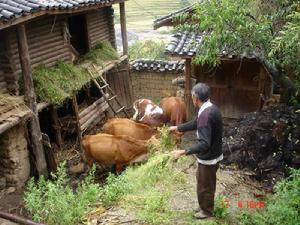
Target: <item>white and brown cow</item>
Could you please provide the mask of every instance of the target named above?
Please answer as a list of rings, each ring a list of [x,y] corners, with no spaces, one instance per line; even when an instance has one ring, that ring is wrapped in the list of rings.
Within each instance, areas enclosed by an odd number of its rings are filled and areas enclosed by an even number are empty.
[[[158,126],[162,125],[163,119],[163,111],[160,107],[150,100],[148,99],[138,99],[133,103],[133,107],[135,111],[135,113],[133,117],[133,120],[152,126]]]

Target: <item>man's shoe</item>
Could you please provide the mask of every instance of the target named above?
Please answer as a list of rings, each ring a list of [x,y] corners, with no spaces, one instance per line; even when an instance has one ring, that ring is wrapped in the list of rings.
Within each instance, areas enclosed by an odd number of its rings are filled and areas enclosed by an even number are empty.
[[[207,213],[200,209],[199,211],[194,214],[194,217],[197,219],[205,219],[213,216],[212,215],[212,214]]]
[[[199,206],[198,208],[193,209],[193,212],[196,213],[200,211],[201,210]]]

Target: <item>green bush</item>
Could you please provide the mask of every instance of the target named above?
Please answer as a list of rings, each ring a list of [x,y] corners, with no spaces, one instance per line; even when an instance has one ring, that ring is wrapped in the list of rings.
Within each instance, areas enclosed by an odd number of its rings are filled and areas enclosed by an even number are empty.
[[[106,181],[105,185],[101,188],[101,200],[105,207],[106,205],[106,207],[110,206],[116,202],[125,194],[129,191],[129,184],[124,175],[117,176],[111,173],[110,173],[106,180]]]
[[[225,196],[221,195],[218,195],[215,200],[214,207],[214,213],[215,217],[220,218],[226,218],[228,215],[229,214],[228,209],[228,205],[227,205]]]
[[[93,168],[88,176],[83,181],[79,183],[77,190],[73,192],[72,188],[69,184],[65,168],[65,162],[58,167],[57,173],[51,173],[51,180],[46,180],[42,176],[37,182],[32,178],[28,183],[24,196],[25,208],[31,213],[33,220],[40,222],[44,222],[50,225],[73,225],[81,222],[85,214],[91,210],[92,210],[91,204],[95,203],[100,200],[100,189],[99,185],[94,183],[94,174],[95,168]]]
[[[299,224],[300,218],[300,169],[291,169],[291,175],[287,178],[277,183],[275,187],[276,192],[268,202],[265,210],[261,212],[256,212],[251,214],[244,212],[239,215],[238,220],[240,225],[248,225],[252,224],[256,225],[266,225],[270,224],[275,225],[279,225],[283,224],[288,225],[292,225]]]
[[[150,190],[145,193],[145,196],[139,196],[142,198],[136,198],[131,204],[133,209],[136,209],[136,215],[139,220],[144,221],[147,223],[152,224],[174,224],[171,222],[173,214],[169,205],[170,193],[168,192],[162,192],[154,189],[150,191]]]

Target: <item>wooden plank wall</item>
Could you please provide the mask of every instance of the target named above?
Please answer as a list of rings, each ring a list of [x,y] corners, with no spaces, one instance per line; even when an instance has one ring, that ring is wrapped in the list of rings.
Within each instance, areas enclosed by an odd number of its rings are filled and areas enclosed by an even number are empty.
[[[31,60],[31,64],[33,68],[40,64],[44,64],[47,66],[52,66],[59,60],[71,62],[71,54],[69,45],[65,37],[64,32],[64,25],[63,27],[64,18],[59,16],[55,17],[43,17],[33,21],[26,24],[26,30],[28,42],[29,52]],[[13,67],[13,71],[7,75],[13,79],[11,80],[17,81],[21,74],[21,70],[18,49],[17,37],[15,29],[11,28],[8,33],[7,43],[8,47],[8,52],[11,56],[11,64]]]
[[[6,60],[5,59],[5,42],[1,40],[4,40],[4,38],[3,33],[0,32],[0,63],[0,94],[4,94],[7,93],[6,82],[4,70],[3,65],[4,65]]]
[[[244,113],[256,111],[260,105],[260,94],[263,94],[267,99],[269,96],[272,83],[270,78],[267,73],[259,63],[254,61],[245,61],[241,63],[238,61],[226,61],[221,63],[217,70],[213,71],[208,68],[197,66],[194,67],[194,73],[197,74],[197,82],[203,82],[208,84],[211,88],[211,101],[215,103],[221,110],[223,117],[230,118],[238,118]]]
[[[26,24],[26,29],[29,51],[31,62],[33,68],[40,64],[44,64],[47,66],[52,66],[59,60],[67,62],[72,62],[72,58],[68,35],[66,32],[66,17],[62,16],[45,16],[32,21]],[[113,8],[110,6],[95,11],[89,12],[86,15],[89,41],[89,46],[92,47],[99,41],[108,40],[116,47],[113,13]],[[1,50],[0,53],[1,63],[9,92],[13,94],[18,94],[19,91],[18,82],[21,72],[18,49],[17,37],[15,27],[13,27],[5,30],[6,62],[1,55]],[[0,78],[0,84],[4,80]]]
[[[113,8],[111,7],[106,7],[96,11],[90,12],[86,14],[87,23],[87,27],[89,40],[89,45],[90,47],[94,47],[97,42],[105,40],[110,41],[113,46],[116,47],[115,34],[114,27],[113,12]]]
[[[112,71],[107,74],[106,78],[108,83],[114,92],[117,96],[118,99],[122,105],[127,107],[128,108],[132,108],[133,98],[131,79],[129,72],[127,69],[128,68],[126,64],[119,67],[118,70]]]

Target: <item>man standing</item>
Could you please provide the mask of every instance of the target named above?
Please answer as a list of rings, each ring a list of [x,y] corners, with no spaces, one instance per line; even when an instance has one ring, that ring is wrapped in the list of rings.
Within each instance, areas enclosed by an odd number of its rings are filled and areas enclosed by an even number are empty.
[[[178,158],[181,156],[194,154],[197,156],[198,166],[196,174],[197,182],[197,193],[199,208],[195,210],[194,218],[203,219],[213,216],[214,202],[214,198],[216,187],[216,174],[218,167],[218,162],[223,159],[222,148],[222,140],[223,126],[221,113],[217,107],[210,102],[210,89],[205,83],[197,83],[192,89],[191,93],[194,106],[199,107],[198,116],[193,120],[177,126],[171,126],[169,131],[175,131],[184,132],[192,130],[197,130],[197,136],[198,142],[184,150],[177,150],[173,151],[174,157]]]

